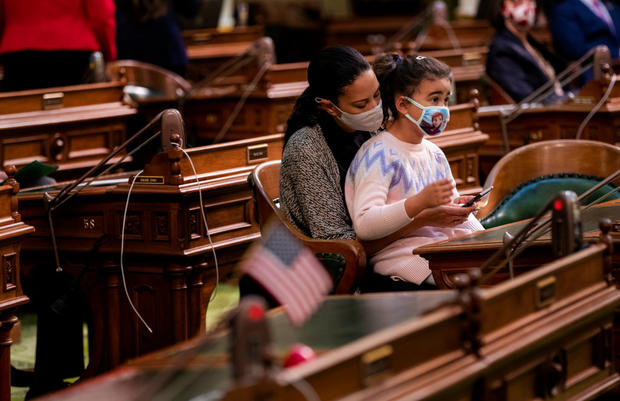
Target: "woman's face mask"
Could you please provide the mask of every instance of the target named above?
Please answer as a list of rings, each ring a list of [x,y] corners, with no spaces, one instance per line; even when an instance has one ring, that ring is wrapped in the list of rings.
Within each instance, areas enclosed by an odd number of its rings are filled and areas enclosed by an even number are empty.
[[[409,97],[405,97],[409,102],[422,110],[422,114],[418,120],[416,120],[408,113],[404,114],[404,116],[421,129],[425,134],[432,136],[438,135],[444,131],[450,117],[449,108],[444,106],[423,106]]]
[[[358,114],[354,114],[343,111],[335,105],[332,105],[340,112],[340,116],[335,118],[340,120],[345,125],[353,130],[362,131],[375,132],[380,128],[383,121],[383,113],[381,100],[379,104],[374,108]],[[325,100],[318,98],[316,98],[317,103],[325,102]]]
[[[525,0],[518,4],[516,4],[510,1],[505,1],[502,11],[503,16],[508,20],[517,28],[521,30],[529,30],[534,25],[536,13],[536,3],[528,0]]]

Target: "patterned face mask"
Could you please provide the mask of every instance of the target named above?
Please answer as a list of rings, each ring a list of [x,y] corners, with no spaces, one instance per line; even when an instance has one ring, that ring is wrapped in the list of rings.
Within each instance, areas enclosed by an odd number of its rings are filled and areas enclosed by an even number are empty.
[[[515,27],[524,30],[529,30],[534,25],[536,13],[536,3],[527,0],[517,5],[505,2],[502,11],[504,17],[512,22]]]
[[[422,110],[422,114],[418,120],[416,120],[407,113],[404,116],[417,126],[428,135],[433,136],[439,135],[440,133],[444,131],[450,117],[449,108],[444,106],[422,106],[414,100],[408,97],[405,98],[411,103]]]

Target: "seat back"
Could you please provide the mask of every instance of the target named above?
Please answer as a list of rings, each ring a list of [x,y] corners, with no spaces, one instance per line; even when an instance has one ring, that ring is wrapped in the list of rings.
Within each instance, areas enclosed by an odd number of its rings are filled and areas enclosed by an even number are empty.
[[[483,74],[480,79],[482,82],[485,89],[487,99],[490,105],[514,104],[516,103],[512,97],[495,81],[491,77],[486,74]]]
[[[536,142],[516,149],[507,154],[494,166],[486,180],[484,187],[495,186],[489,195],[487,204],[480,209],[478,217],[486,228],[509,222],[501,219],[491,225],[489,221],[498,218],[497,214],[510,211],[512,221],[530,217],[522,214],[526,212],[536,214],[558,190],[572,190],[579,194],[620,168],[620,148],[610,144],[596,141],[567,139]]]
[[[280,160],[264,162],[256,167],[249,178],[254,193],[256,218],[260,225],[262,232],[271,219],[275,218],[288,229],[291,234],[317,255],[334,280],[334,293],[350,293],[356,290],[366,265],[366,255],[362,246],[358,241],[350,240],[327,240],[313,239],[300,232],[286,217],[275,202],[279,197]]]
[[[149,63],[132,60],[118,60],[106,64],[107,73],[113,80],[137,87],[127,93],[135,100],[138,101],[145,99],[163,98],[176,99],[182,96],[191,89],[191,84],[186,80],[177,74],[161,67]]]

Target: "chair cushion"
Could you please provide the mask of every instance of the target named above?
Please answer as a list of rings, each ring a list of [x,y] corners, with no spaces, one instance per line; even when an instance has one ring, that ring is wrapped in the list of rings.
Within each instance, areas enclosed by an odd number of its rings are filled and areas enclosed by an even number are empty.
[[[578,195],[582,194],[602,180],[598,177],[569,173],[564,174],[554,174],[541,176],[521,184],[512,191],[486,216],[480,222],[486,229],[509,223],[533,217],[555,197],[559,191],[572,190]],[[581,205],[586,205],[602,196],[616,187],[612,184],[607,184],[584,199]],[[620,194],[616,192],[596,202],[601,202],[620,198]]]

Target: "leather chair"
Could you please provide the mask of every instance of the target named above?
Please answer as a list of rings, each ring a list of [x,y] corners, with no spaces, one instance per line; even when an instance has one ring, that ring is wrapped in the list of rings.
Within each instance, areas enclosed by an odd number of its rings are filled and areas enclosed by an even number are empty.
[[[587,190],[620,168],[620,147],[597,141],[568,139],[537,142],[517,148],[506,155],[494,166],[483,187],[495,186],[488,196],[488,201],[479,211],[478,216],[485,229],[535,216],[560,190],[571,190],[579,195]],[[611,182],[582,201],[584,205],[595,200],[616,186]],[[620,198],[620,193],[616,192],[601,201]],[[616,180],[616,185],[620,180]]]
[[[262,230],[272,218],[277,219],[304,245],[316,254],[332,277],[334,281],[333,293],[342,294],[355,292],[366,267],[366,256],[363,246],[356,240],[327,240],[313,239],[305,235],[289,222],[278,206],[279,190],[280,160],[265,162],[257,166],[247,179],[253,189],[255,202],[255,214]]]

